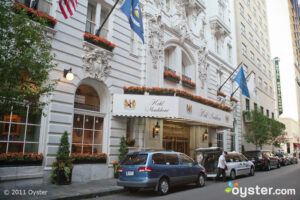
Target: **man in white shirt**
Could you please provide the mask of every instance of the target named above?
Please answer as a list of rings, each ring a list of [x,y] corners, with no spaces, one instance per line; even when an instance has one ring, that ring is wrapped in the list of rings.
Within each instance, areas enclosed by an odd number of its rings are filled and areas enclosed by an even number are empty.
[[[225,150],[222,155],[219,157],[218,164],[218,170],[217,175],[215,180],[217,181],[219,178],[222,173],[222,176],[224,183],[226,180],[226,175],[225,171],[227,168],[226,161],[225,156],[226,158],[227,153]]]

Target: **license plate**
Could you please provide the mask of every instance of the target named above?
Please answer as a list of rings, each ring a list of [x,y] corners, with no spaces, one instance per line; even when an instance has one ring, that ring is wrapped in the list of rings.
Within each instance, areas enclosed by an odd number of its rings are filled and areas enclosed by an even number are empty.
[[[133,176],[134,175],[134,171],[127,171],[126,174],[126,176]]]

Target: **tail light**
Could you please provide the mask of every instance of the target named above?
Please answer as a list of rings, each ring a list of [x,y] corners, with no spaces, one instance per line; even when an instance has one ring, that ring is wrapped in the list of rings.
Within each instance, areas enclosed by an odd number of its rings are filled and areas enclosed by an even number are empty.
[[[121,167],[119,167],[118,170],[118,172],[123,172],[123,168]]]
[[[149,167],[142,167],[138,168],[138,171],[141,172],[152,172],[153,170],[153,168]]]

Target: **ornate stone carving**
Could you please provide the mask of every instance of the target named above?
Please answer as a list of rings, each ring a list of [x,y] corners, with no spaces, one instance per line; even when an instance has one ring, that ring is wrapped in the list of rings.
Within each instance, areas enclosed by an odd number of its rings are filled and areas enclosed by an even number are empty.
[[[151,16],[149,20],[149,46],[150,52],[152,59],[152,63],[154,68],[157,68],[158,61],[162,59],[164,54],[164,48],[163,50],[164,44],[164,27],[162,23],[161,15],[154,15],[156,16]]]
[[[88,73],[90,77],[100,80],[105,80],[110,73],[111,67],[108,62],[108,61],[112,56],[112,52],[110,52],[104,49],[92,46],[92,45],[86,42],[84,44],[84,48],[85,54],[82,58],[83,62],[83,69],[84,69],[86,73]]]
[[[198,65],[199,77],[201,81],[202,85],[201,86],[202,89],[204,89],[206,79],[207,79],[208,64],[207,61],[208,54],[208,50],[206,46],[203,46],[199,49],[198,54]]]
[[[172,15],[172,27],[174,31],[181,35],[181,41],[182,43],[185,39],[189,38],[190,33],[190,29],[188,27],[188,22],[186,12],[186,6],[188,2],[184,0],[174,0],[176,11],[177,12]]]

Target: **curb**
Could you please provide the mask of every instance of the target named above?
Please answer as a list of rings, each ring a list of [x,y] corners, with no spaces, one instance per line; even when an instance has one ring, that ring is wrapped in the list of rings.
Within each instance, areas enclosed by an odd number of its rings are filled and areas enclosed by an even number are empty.
[[[92,193],[86,194],[80,194],[80,195],[64,197],[60,198],[56,198],[56,200],[69,200],[88,198],[92,198],[104,196],[115,194],[118,194],[126,191],[123,189],[113,189],[111,190],[105,191]]]

